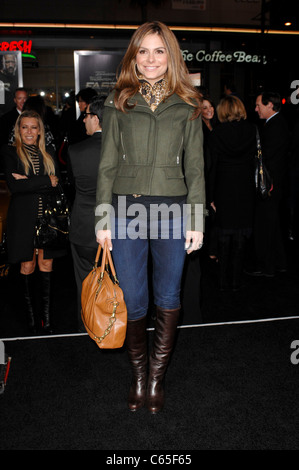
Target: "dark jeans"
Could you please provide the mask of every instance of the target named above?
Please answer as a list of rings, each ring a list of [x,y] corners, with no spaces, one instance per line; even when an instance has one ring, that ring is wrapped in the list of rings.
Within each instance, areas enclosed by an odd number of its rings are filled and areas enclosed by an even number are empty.
[[[134,320],[144,317],[147,313],[149,301],[148,272],[148,265],[149,253],[151,253],[153,274],[152,284],[155,305],[165,309],[175,309],[180,307],[180,301],[181,281],[186,253],[185,248],[185,241],[182,218],[170,221],[167,237],[163,238],[163,232],[159,223],[158,238],[152,238],[149,229],[146,225],[140,229],[141,237],[135,238],[134,229],[130,230],[133,222],[131,218],[115,220],[115,236],[112,241],[113,247],[112,256],[120,286],[123,290],[128,312],[128,320]],[[179,226],[180,237],[176,239],[178,232]]]

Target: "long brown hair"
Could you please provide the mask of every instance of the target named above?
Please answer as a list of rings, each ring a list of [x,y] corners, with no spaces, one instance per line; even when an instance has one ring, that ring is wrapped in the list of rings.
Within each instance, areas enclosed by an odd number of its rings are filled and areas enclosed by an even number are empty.
[[[188,70],[182,56],[178,42],[173,32],[164,24],[157,21],[145,23],[138,28],[133,35],[121,64],[121,70],[115,88],[116,91],[114,100],[116,108],[124,112],[130,107],[127,101],[139,91],[140,83],[135,71],[136,57],[143,40],[146,35],[151,34],[158,34],[161,38],[167,51],[168,63],[166,96],[176,93],[181,99],[195,108],[193,117],[197,117],[200,113],[200,95],[193,85],[190,79]]]
[[[24,166],[25,174],[28,175],[30,167],[34,167],[29,153],[24,146],[21,138],[20,129],[23,118],[32,118],[37,120],[40,134],[38,137],[37,145],[38,149],[42,155],[43,159],[44,168],[45,174],[51,175],[55,175],[55,166],[52,158],[50,154],[46,152],[45,141],[45,137],[44,126],[41,118],[39,114],[34,111],[28,110],[21,113],[16,122],[14,131],[15,137],[14,145],[16,148],[17,153]]]

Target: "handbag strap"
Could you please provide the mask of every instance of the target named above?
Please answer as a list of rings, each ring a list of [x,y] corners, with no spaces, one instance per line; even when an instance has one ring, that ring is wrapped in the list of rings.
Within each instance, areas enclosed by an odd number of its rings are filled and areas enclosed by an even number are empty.
[[[94,265],[95,269],[97,267],[100,256],[101,250],[101,246],[99,243],[96,256]]]
[[[102,280],[104,273],[106,264],[107,250],[107,245],[105,241],[102,257],[102,261],[100,270],[101,278]]]
[[[260,149],[261,147],[260,137],[258,127],[256,127],[256,136],[257,148]]]
[[[110,251],[107,246],[107,242],[105,242],[102,256],[102,260],[101,264],[100,273],[101,278],[103,277],[105,270],[106,265],[107,263],[110,268],[111,274],[115,283],[119,284],[119,282],[117,278],[115,269]],[[94,268],[96,268],[98,265],[99,260],[101,251],[102,248],[100,244],[98,246],[97,253],[96,255]]]
[[[105,242],[106,249],[106,253],[108,260],[111,272],[111,274],[113,278],[115,283],[119,284],[119,282],[117,278],[116,273],[113,262],[110,250],[107,248],[107,244]]]
[[[262,158],[262,153],[260,137],[258,128],[256,125],[256,135],[257,151],[257,156],[260,161]]]

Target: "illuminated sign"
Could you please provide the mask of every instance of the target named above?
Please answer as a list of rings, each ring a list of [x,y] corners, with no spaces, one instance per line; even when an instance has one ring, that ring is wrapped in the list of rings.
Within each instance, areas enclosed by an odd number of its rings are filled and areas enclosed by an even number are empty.
[[[266,64],[267,62],[266,56],[255,55],[253,54],[248,54],[243,51],[236,51],[229,53],[225,53],[220,50],[216,50],[212,52],[207,52],[204,50],[200,50],[195,53],[191,52],[187,50],[181,50],[182,54],[185,61],[188,62],[195,60],[199,62],[226,62],[249,63],[259,63]]]
[[[32,41],[31,40],[27,41],[19,40],[21,41],[17,41],[5,42],[7,41],[0,42],[0,51],[19,51],[30,54],[31,52],[32,45]]]

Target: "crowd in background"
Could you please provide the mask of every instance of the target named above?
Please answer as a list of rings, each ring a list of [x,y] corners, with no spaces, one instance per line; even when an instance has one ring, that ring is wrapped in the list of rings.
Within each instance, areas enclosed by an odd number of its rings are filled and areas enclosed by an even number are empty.
[[[201,117],[204,137],[204,154],[207,210],[206,227],[203,252],[207,255],[211,263],[217,263],[219,267],[219,289],[224,290],[242,288],[242,273],[244,269],[248,275],[273,277],[277,273],[287,270],[287,260],[285,248],[286,241],[297,236],[299,172],[298,158],[299,146],[299,117],[296,106],[282,106],[280,97],[274,93],[267,95],[281,119],[274,133],[264,137],[265,118],[259,115],[258,108],[247,110],[242,101],[232,87],[225,87],[222,97],[216,105],[205,87],[198,87],[202,97]],[[39,114],[44,124],[46,145],[53,148],[60,171],[61,179],[71,204],[74,200],[75,192],[68,166],[68,149],[72,145],[90,138],[86,131],[84,119],[87,108],[97,93],[94,89],[88,88],[81,90],[76,96],[73,92],[66,101],[61,114],[57,117],[41,96],[29,96],[23,87],[15,91],[15,106],[11,111],[0,118],[0,145],[12,144],[14,140],[14,125],[21,112],[32,110]],[[254,168],[256,152],[256,128],[261,132],[266,162],[271,167],[271,158],[277,159],[272,169],[275,173],[273,191],[268,201],[259,201],[256,196],[254,182]],[[4,174],[4,159],[1,153],[0,170]],[[76,113],[76,100],[80,111],[78,119]],[[265,232],[265,225],[269,228],[267,236]]]

